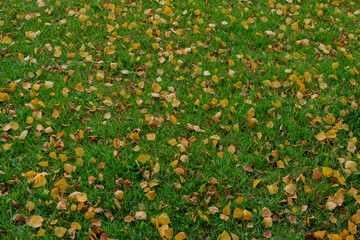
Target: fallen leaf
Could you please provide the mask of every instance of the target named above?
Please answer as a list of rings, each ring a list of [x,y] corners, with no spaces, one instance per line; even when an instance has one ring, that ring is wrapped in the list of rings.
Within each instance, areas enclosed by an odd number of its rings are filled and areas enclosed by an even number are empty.
[[[41,216],[37,215],[32,215],[34,216],[31,216],[29,221],[27,223],[28,226],[35,228],[39,228],[42,224],[44,220]]]

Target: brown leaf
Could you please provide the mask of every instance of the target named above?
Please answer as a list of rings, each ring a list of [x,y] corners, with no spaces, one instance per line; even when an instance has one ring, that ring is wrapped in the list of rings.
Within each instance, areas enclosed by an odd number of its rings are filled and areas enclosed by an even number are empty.
[[[253,173],[254,169],[253,171],[253,168],[249,167],[251,166],[245,165],[243,167],[244,170],[250,173]]]

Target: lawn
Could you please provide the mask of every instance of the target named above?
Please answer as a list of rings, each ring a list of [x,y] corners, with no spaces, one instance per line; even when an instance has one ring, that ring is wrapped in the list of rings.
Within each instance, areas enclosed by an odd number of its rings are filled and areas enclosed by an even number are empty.
[[[0,239],[176,239],[319,239],[342,240],[359,239],[360,209],[359,139],[360,135],[360,2],[356,0],[226,0],[106,0],[102,1],[36,0],[0,0]]]

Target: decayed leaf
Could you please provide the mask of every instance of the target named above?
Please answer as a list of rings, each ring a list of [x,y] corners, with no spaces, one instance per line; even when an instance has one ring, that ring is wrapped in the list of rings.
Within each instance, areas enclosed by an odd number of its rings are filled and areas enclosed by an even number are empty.
[[[135,213],[135,219],[138,220],[146,220],[147,214],[143,211],[139,211]]]
[[[12,220],[15,222],[25,222],[25,218],[20,214],[16,214],[13,218]]]
[[[117,190],[114,194],[117,199],[121,200],[123,198],[124,194],[124,192],[120,190]]]

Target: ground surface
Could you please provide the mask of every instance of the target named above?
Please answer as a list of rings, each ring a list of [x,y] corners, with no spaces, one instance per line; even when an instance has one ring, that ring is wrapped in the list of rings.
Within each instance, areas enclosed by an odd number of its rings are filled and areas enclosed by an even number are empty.
[[[0,239],[24,239],[29,238],[52,239],[56,237],[83,239],[223,239],[358,239],[360,193],[358,141],[360,129],[359,96],[360,3],[356,1],[275,0],[183,1],[156,0],[150,1],[68,1],[38,0],[20,1],[0,0],[0,126],[1,130],[0,173]]]

